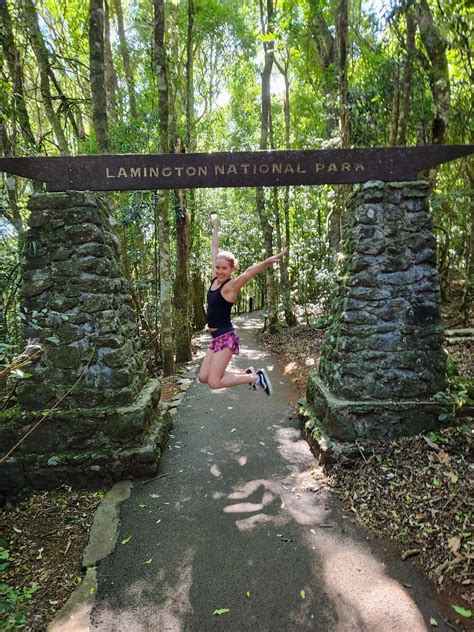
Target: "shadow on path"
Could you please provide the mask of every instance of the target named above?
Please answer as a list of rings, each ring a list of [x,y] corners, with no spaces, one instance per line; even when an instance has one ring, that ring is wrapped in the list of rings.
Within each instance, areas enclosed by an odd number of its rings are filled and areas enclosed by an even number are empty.
[[[234,361],[237,367],[266,365],[274,385],[275,394],[271,399],[244,386],[214,392],[194,381],[176,415],[172,438],[160,465],[163,477],[149,483],[136,482],[130,498],[121,506],[121,533],[116,550],[98,568],[99,591],[92,617],[94,631],[206,632],[211,630],[278,632],[314,630],[321,632],[375,631],[380,632],[419,632],[431,629],[429,618],[436,617],[439,630],[448,630],[439,615],[439,606],[426,580],[407,562],[403,562],[380,542],[367,541],[365,534],[351,523],[324,482],[322,474],[311,475],[316,463],[299,431],[291,387],[272,359],[254,340],[254,332],[261,324],[258,318],[237,319],[242,343],[241,356]],[[229,612],[216,617],[214,610],[227,608]],[[123,546],[120,542],[131,536],[131,540]]]

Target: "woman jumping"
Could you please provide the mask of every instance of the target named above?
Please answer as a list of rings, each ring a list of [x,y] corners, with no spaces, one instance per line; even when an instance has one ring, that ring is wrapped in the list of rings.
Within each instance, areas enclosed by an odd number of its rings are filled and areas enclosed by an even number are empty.
[[[268,395],[272,395],[272,386],[265,369],[260,369],[255,372],[252,366],[241,372],[228,371],[227,368],[233,354],[239,355],[239,337],[232,324],[230,314],[232,307],[236,300],[240,289],[270,265],[279,263],[286,254],[286,250],[250,267],[237,277],[232,279],[232,273],[238,269],[238,264],[233,254],[227,251],[219,251],[219,218],[215,215],[211,215],[213,230],[211,246],[212,259],[214,266],[214,276],[207,294],[207,319],[208,329],[212,337],[211,343],[202,363],[199,374],[199,380],[203,383],[207,383],[211,389],[217,389],[231,387],[243,384],[250,384]]]

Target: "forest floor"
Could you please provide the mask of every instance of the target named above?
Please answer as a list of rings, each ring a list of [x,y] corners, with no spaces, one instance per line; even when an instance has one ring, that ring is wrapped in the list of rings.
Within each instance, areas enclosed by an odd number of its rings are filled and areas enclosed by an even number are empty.
[[[377,537],[389,537],[399,544],[401,556],[411,557],[428,575],[452,605],[460,606],[466,612],[473,605],[470,563],[472,556],[472,535],[471,530],[469,453],[472,444],[468,428],[465,424],[456,428],[446,428],[434,434],[406,438],[383,445],[374,443],[365,459],[358,462],[350,469],[338,465],[325,467],[325,475],[329,484],[345,506],[353,513],[356,520]],[[9,550],[10,558],[1,562],[10,564],[0,579],[15,590],[19,600],[19,609],[28,623],[24,630],[44,631],[50,621],[82,579],[82,556],[96,509],[104,492],[74,491],[64,485],[53,491],[35,494],[0,513],[0,545]],[[303,324],[291,329],[284,329],[276,336],[261,335],[262,341],[278,361],[283,372],[292,381],[297,396],[304,396],[308,371],[317,368],[323,333],[312,327]],[[162,380],[162,401],[168,401],[177,392],[176,375]],[[461,615],[457,618],[466,626],[468,620]],[[458,367],[463,371],[462,355]]]

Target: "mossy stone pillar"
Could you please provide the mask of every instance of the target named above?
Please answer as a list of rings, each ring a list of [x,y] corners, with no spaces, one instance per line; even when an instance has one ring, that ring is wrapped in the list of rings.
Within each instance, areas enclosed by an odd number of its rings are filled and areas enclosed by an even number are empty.
[[[34,338],[44,346],[44,352],[26,369],[32,376],[20,383],[18,390],[18,407],[0,420],[0,442],[3,455],[82,377],[74,388],[60,404],[28,437],[0,469],[0,491],[15,491],[22,487],[47,488],[66,482],[79,485],[97,485],[129,476],[149,475],[157,471],[161,445],[167,434],[169,415],[159,406],[160,386],[158,381],[147,377],[138,334],[137,320],[121,265],[119,241],[113,232],[109,213],[96,194],[88,192],[33,194],[29,202],[29,229],[23,254],[21,287],[24,339]]]
[[[443,334],[440,316],[439,280],[436,265],[436,243],[432,232],[429,205],[430,186],[425,182],[385,182],[371,181],[360,187],[350,200],[344,234],[342,275],[337,299],[333,307],[333,322],[324,338],[319,374],[314,373],[309,377],[307,400],[325,431],[333,438],[345,441],[372,438],[394,438],[437,427],[441,407],[429,398],[445,386],[445,358],[442,348]]]

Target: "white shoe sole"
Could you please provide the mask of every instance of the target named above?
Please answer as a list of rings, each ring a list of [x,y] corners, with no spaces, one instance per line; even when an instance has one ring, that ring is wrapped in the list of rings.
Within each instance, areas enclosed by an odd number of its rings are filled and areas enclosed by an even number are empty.
[[[267,396],[271,396],[273,393],[273,388],[271,382],[265,369],[260,369],[259,372],[262,373],[266,381],[268,389],[268,394],[267,392],[263,387],[259,387],[264,391]]]

